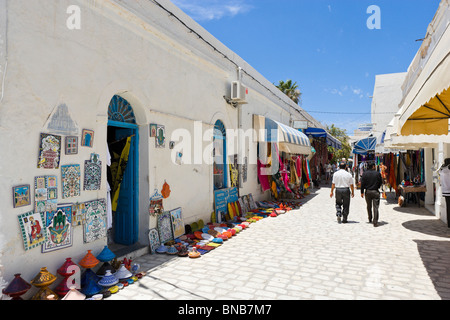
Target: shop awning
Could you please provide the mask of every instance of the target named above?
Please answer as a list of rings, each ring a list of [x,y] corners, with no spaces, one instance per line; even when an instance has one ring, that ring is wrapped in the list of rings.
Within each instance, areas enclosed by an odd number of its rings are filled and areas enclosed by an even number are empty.
[[[372,136],[359,140],[355,145],[353,151],[354,154],[366,154],[370,152],[374,152],[377,142],[377,138]]]
[[[414,83],[411,87],[401,103],[401,115],[399,119],[399,135],[405,136],[416,135],[448,135],[449,131],[450,105],[450,54],[449,50],[450,44],[450,30],[447,26],[445,31],[423,67]]]
[[[318,128],[307,128],[304,133],[308,136],[311,136],[317,138],[326,138],[327,145],[339,150],[340,149],[342,149],[342,143],[328,132],[324,129]]]
[[[260,116],[254,115],[254,128],[257,132],[259,142],[269,142],[278,143],[280,151],[293,154],[312,155],[311,144],[307,136],[303,133],[293,128],[279,122]]]
[[[426,103],[419,107],[406,121],[401,130],[401,135],[405,136],[425,134],[428,135],[448,135],[449,130],[450,108],[450,88],[448,88],[434,97]]]

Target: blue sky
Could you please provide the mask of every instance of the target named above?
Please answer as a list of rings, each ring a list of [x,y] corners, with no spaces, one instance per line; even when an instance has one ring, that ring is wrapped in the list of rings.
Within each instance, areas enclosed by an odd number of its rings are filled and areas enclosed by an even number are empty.
[[[171,0],[181,9],[188,14],[215,37],[240,56],[272,83],[276,83],[280,80],[292,79],[298,83],[302,92],[302,107],[323,124],[336,126],[346,130],[350,136],[361,123],[370,123],[371,98],[377,74],[406,72],[421,44],[417,39],[424,38],[428,26],[436,12],[441,0],[241,0]],[[370,5],[379,6],[381,14],[381,29],[370,30],[367,26],[367,21],[372,15],[366,12]]]

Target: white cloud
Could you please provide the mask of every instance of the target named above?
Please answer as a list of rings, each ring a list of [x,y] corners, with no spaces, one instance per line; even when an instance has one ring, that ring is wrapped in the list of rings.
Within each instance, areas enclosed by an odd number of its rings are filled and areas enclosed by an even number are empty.
[[[252,9],[252,6],[248,5],[245,0],[172,0],[172,2],[189,15],[196,21],[206,21],[217,20],[221,19],[225,17],[233,17],[237,15],[245,13]]]

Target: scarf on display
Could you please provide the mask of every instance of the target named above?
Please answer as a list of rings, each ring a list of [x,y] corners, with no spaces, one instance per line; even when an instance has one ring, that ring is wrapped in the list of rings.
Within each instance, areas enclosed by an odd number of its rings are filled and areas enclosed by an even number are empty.
[[[289,179],[286,167],[285,168],[283,161],[282,163],[278,148],[276,144],[274,144],[275,150],[278,158],[280,169],[281,179],[283,184],[287,191],[292,192],[289,187],[288,185]]]

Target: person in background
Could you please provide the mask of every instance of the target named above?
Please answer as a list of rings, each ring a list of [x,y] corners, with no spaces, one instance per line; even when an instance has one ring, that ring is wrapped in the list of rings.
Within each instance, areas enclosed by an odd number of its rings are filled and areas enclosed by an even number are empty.
[[[381,174],[377,171],[375,169],[376,166],[374,162],[368,165],[368,170],[366,170],[362,176],[361,181],[361,197],[366,200],[369,223],[372,223],[373,218],[373,226],[377,228],[379,217],[380,191],[379,190],[382,185],[382,178]]]
[[[353,199],[354,195],[354,184],[352,175],[346,171],[346,163],[342,162],[339,165],[339,170],[333,174],[332,186],[330,196],[331,199],[334,195],[334,191],[336,188],[336,211],[337,219],[338,223],[342,222],[347,224],[349,212],[351,196]]]

